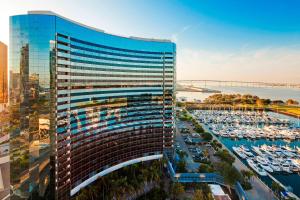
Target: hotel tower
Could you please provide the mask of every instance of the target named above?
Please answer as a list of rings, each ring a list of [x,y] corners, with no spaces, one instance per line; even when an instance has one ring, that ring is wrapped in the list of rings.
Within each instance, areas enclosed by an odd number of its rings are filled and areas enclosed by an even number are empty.
[[[171,153],[173,142],[174,127],[175,71],[176,45],[168,40],[161,40],[119,36],[106,33],[102,31],[79,23],[48,11],[32,11],[27,14],[10,17],[10,35],[9,102],[11,114],[10,148],[12,199],[43,197],[49,199],[69,199],[82,189],[100,177],[126,166],[139,162],[162,158],[163,153]]]

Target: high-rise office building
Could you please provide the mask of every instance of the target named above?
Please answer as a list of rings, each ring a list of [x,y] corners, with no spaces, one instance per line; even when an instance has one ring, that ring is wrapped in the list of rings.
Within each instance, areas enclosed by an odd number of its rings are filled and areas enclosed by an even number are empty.
[[[8,97],[8,86],[7,79],[8,81],[7,68],[8,68],[7,61],[7,46],[3,43],[0,40],[0,104],[4,104],[8,102],[7,95]]]
[[[10,93],[9,98],[12,112],[11,117],[10,149],[12,197],[16,196],[24,198],[39,196],[46,196],[50,198],[67,199],[74,195],[82,188],[88,185],[98,178],[125,166],[139,162],[161,158],[165,150],[168,154],[172,149],[174,126],[175,63],[176,51],[175,44],[167,40],[147,39],[112,35],[70,20],[48,11],[32,11],[25,15],[11,16],[10,21]]]

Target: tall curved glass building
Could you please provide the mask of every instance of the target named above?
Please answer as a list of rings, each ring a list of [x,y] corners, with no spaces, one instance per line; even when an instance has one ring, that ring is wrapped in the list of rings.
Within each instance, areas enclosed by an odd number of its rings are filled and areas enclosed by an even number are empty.
[[[174,132],[175,68],[176,46],[171,41],[116,36],[81,24],[47,11],[32,11],[25,15],[11,16],[10,21],[10,64],[9,99],[11,114],[10,148],[12,197],[25,198],[37,196],[60,199],[67,199],[98,178],[125,166],[139,162],[161,158],[164,151],[171,152]]]

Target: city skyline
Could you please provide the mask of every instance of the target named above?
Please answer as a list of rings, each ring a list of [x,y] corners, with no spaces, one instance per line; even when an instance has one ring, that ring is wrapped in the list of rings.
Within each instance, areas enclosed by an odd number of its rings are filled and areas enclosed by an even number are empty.
[[[102,29],[109,33],[120,34],[126,36],[139,36],[149,38],[157,38],[170,39],[177,43],[177,79],[209,79],[254,81],[299,83],[300,77],[300,60],[298,56],[300,52],[300,26],[299,21],[300,15],[297,11],[300,3],[296,1],[281,2],[263,1],[253,1],[246,3],[238,3],[231,1],[222,2],[190,1],[181,2],[177,1],[161,1],[151,4],[147,1],[85,1],[83,4],[80,0],[70,6],[68,1],[52,1],[40,2],[33,0],[25,2],[13,1],[5,1],[1,7],[1,24],[4,29],[0,34],[0,41],[8,43],[8,16],[19,14],[24,14],[29,10],[51,10],[58,13],[62,13],[65,17],[70,18],[90,26]],[[85,15],[78,15],[78,9],[85,11]]]

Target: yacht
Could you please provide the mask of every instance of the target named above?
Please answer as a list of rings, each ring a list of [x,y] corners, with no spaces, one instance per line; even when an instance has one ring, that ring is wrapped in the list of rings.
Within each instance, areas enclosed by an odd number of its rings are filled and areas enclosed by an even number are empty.
[[[268,161],[264,158],[261,156],[257,156],[256,159],[256,161],[260,163],[261,164],[268,165]]]
[[[259,147],[255,146],[252,146],[252,150],[259,155],[262,155],[262,152],[261,152]]]
[[[261,164],[263,163],[258,164],[265,170],[271,173],[275,171],[268,165],[270,164],[265,163]]]
[[[247,159],[247,162],[250,167],[257,173],[262,176],[267,176],[267,172],[263,169],[256,165],[252,159]]]
[[[290,164],[287,162],[285,162],[281,164],[282,170],[283,171],[289,173],[291,173],[290,168]]]
[[[241,144],[240,148],[243,153],[250,157],[253,157],[254,156],[252,152],[246,147],[242,145]]]
[[[273,172],[280,172],[281,171],[281,167],[279,162],[277,162],[274,160],[269,163],[271,168],[275,171]]]
[[[237,133],[237,138],[242,139],[243,137],[243,135],[239,133],[238,135]]]
[[[256,135],[252,134],[251,135],[250,133],[249,138],[255,140],[256,139]]]
[[[296,165],[292,164],[291,163],[290,168],[291,171],[296,173],[300,171],[300,170]]]
[[[240,157],[243,159],[246,159],[247,157],[241,150],[239,147],[232,147],[233,151]]]

